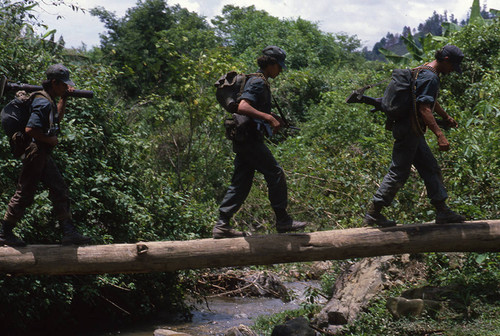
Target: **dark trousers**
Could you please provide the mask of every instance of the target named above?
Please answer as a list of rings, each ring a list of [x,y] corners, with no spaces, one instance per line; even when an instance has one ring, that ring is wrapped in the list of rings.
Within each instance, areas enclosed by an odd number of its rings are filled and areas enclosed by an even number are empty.
[[[272,208],[278,213],[286,214],[287,200],[287,186],[284,172],[275,159],[271,152],[263,142],[259,140],[249,140],[242,143],[234,143],[233,147],[236,154],[234,161],[234,169],[231,184],[220,206],[219,211],[221,218],[228,220],[238,211],[250,192],[255,172],[257,171],[263,174],[268,187],[268,195]]]
[[[379,188],[372,199],[374,203],[378,203],[387,206],[391,204],[397,192],[406,182],[410,174],[412,164],[416,168],[426,187],[427,194],[432,203],[446,200],[448,196],[444,186],[442,177],[441,170],[423,135],[416,135],[412,129],[410,119],[404,119],[396,122],[393,128],[393,135],[395,139],[392,155],[392,160],[389,171],[383,180]]]
[[[49,199],[51,200],[56,218],[60,220],[71,218],[69,192],[61,174],[54,162],[50,154],[50,150],[47,146],[38,144],[33,142],[27,147],[23,161],[23,165],[17,185],[16,191],[9,203],[4,219],[9,222],[14,223],[18,222],[24,214],[26,208],[32,204],[38,184],[41,182],[49,189]]]

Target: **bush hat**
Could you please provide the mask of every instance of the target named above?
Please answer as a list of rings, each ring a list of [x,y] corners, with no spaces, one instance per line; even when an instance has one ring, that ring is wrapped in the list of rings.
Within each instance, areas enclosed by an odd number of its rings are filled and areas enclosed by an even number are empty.
[[[446,45],[442,48],[441,53],[442,51],[442,57],[448,57],[448,61],[452,63],[453,67],[454,70],[459,73],[463,73],[460,65],[464,57],[464,55],[460,48],[454,45]]]
[[[285,62],[286,55],[285,51],[281,48],[276,46],[267,46],[267,47],[263,49],[262,53],[265,55],[275,58],[278,62],[278,63],[283,69],[287,69]]]
[[[50,65],[46,72],[47,79],[49,80],[53,79],[60,80],[70,86],[75,87],[75,86],[74,82],[70,80],[69,73],[69,71],[64,65],[60,64]]]

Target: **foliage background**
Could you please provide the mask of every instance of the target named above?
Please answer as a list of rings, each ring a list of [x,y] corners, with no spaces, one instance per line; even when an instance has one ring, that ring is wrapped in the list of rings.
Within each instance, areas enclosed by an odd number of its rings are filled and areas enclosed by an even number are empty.
[[[81,88],[95,90],[95,99],[71,99],[63,126],[63,137],[54,155],[70,187],[75,221],[84,233],[93,236],[98,245],[142,240],[178,240],[210,237],[217,207],[225,192],[232,172],[232,154],[230,145],[223,137],[222,122],[226,115],[215,101],[213,83],[222,74],[230,70],[252,72],[256,70],[255,58],[267,44],[281,45],[286,51],[289,70],[272,82],[273,93],[291,119],[301,127],[301,132],[292,137],[276,137],[269,145],[287,174],[291,214],[298,219],[310,221],[312,231],[359,227],[365,207],[386,172],[390,159],[392,136],[384,130],[384,116],[368,112],[367,106],[344,104],[345,97],[354,89],[387,78],[396,65],[364,59],[356,36],[320,32],[316,24],[303,20],[282,20],[251,7],[226,6],[221,14],[210,23],[196,14],[160,0],[144,0],[119,19],[101,7],[91,11],[106,24],[108,32],[102,36],[101,47],[90,50],[64,48],[64,40],[54,41],[54,33],[47,27],[47,34],[38,37],[31,27],[41,24],[30,15],[35,2],[2,0],[0,5],[0,71],[13,81],[41,83],[47,66],[60,61],[70,68],[73,81]],[[446,153],[435,152],[442,168],[452,207],[472,219],[500,219],[500,77],[499,19],[471,22],[445,37],[425,39],[403,59],[408,67],[433,59],[434,50],[447,43],[457,44],[464,52],[463,74],[443,77],[441,91],[441,103],[462,127],[445,133],[453,147]],[[0,275],[0,318],[6,328],[21,333],[36,329],[62,333],[82,321],[94,319],[96,328],[113,327],[109,321],[122,325],[167,310],[184,313],[182,288],[178,285],[177,274],[154,273],[146,275],[117,275],[46,277]],[[45,192],[42,188],[15,232],[29,243],[55,243],[61,239]],[[434,215],[417,174],[413,174],[386,213],[401,223],[431,221]],[[274,232],[273,219],[264,179],[258,175],[249,197],[235,219],[235,226],[262,234]],[[6,205],[14,191],[20,162],[10,156],[7,139],[2,137],[0,143],[0,202]],[[376,87],[368,93],[380,97],[384,88]],[[429,133],[427,138],[432,148],[437,148],[435,138]],[[13,97],[11,93],[0,101],[3,105]]]

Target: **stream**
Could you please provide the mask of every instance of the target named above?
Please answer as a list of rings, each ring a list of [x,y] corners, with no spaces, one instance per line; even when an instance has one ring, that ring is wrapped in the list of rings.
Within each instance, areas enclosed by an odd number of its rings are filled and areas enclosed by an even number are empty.
[[[113,332],[97,335],[95,336],[153,336],[155,329],[168,329],[189,334],[193,336],[218,335],[223,335],[226,330],[241,324],[252,326],[256,318],[263,315],[270,315],[289,310],[298,309],[302,303],[308,299],[306,293],[308,288],[319,288],[321,284],[317,281],[301,281],[299,282],[284,283],[292,297],[291,302],[284,302],[280,299],[261,297],[216,297],[207,299],[207,303],[199,304],[195,304],[192,312],[192,320],[189,322],[171,323],[173,322],[163,324],[160,322],[153,325],[143,326],[127,330],[118,330]]]

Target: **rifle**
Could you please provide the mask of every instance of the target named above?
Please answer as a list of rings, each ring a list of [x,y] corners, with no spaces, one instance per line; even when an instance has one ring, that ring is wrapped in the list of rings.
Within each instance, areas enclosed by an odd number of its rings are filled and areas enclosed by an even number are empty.
[[[2,97],[5,91],[16,91],[23,90],[27,92],[32,92],[44,90],[42,86],[26,84],[22,83],[13,83],[9,82],[5,76],[2,76],[0,80],[0,98]],[[73,90],[72,92],[68,92],[68,96],[72,97],[85,98],[93,98],[93,91],[85,90]]]
[[[280,116],[284,123],[285,128],[289,128],[290,129],[299,131],[300,129],[299,127],[293,126],[285,116],[280,106],[277,102],[274,96],[272,97]]]

